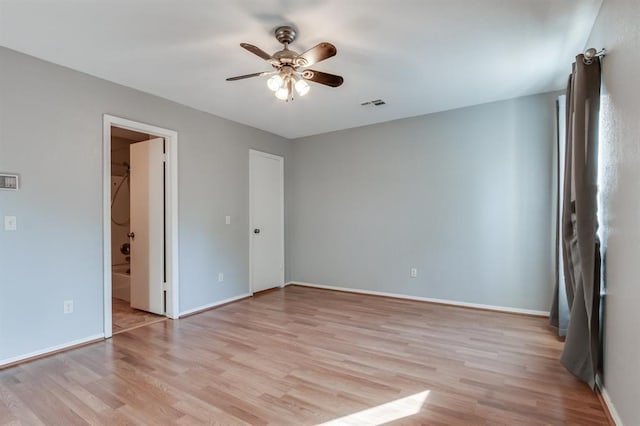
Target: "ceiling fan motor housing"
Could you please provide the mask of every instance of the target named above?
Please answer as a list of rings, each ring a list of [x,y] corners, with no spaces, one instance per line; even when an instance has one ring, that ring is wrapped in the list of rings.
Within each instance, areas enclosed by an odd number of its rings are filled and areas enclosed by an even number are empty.
[[[284,64],[289,65],[287,64],[298,65],[294,64],[294,60],[298,55],[298,53],[292,50],[286,49],[277,52],[272,55],[273,59],[279,60],[279,64],[274,64],[274,68],[280,68]]]

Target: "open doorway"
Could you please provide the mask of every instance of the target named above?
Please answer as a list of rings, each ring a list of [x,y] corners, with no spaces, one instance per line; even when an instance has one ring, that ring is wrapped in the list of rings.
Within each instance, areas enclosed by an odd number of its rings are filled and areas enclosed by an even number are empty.
[[[115,117],[104,115],[104,202],[104,251],[104,326],[106,338],[117,333],[178,316],[177,245],[177,133],[164,129]]]
[[[165,230],[163,201],[164,197],[164,138],[158,138],[153,135],[111,126],[111,249],[112,279],[112,328],[114,334],[157,322],[165,319],[164,270],[164,234]],[[147,236],[140,235],[151,228],[150,224],[156,224],[152,234]],[[149,208],[149,200],[155,205]],[[149,268],[156,273],[149,274]]]

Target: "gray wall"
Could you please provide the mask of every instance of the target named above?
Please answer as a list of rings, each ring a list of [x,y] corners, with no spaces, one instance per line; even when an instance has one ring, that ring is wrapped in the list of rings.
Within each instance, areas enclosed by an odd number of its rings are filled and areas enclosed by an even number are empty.
[[[623,423],[628,426],[640,424],[640,333],[636,330],[640,320],[638,304],[640,300],[639,268],[640,242],[640,151],[640,55],[637,50],[640,46],[640,3],[636,0],[606,0],[594,27],[588,47],[607,48],[607,55],[603,62],[603,96],[600,150],[601,177],[600,186],[603,211],[601,221],[606,253],[606,278],[604,374],[605,389]]]
[[[184,311],[248,292],[249,239],[248,234],[248,149],[253,148],[285,156],[285,168],[290,164],[290,142],[271,134],[228,121],[152,96],[5,49],[0,47],[0,171],[21,173],[22,189],[17,192],[0,191],[0,216],[17,215],[18,232],[0,231],[0,360],[103,333],[102,166],[102,115],[106,113],[175,130],[179,133],[180,310]],[[63,300],[74,299],[75,313],[63,315]],[[225,283],[217,283],[217,272],[224,272]],[[232,225],[225,225],[225,215],[232,215]]]
[[[552,176],[555,135],[555,94],[544,94],[295,140],[291,173],[289,179],[291,194],[289,209],[294,212],[288,223],[288,258],[290,280],[382,292],[515,308],[548,311],[553,284],[552,227]],[[410,267],[418,267],[418,278],[410,278]]]

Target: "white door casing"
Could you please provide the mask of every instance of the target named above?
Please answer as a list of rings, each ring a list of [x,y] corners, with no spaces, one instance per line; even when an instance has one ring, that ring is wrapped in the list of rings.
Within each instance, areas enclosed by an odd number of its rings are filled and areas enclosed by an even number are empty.
[[[166,232],[165,255],[166,281],[165,285],[166,299],[165,304],[166,316],[173,319],[178,319],[180,315],[179,249],[178,242],[179,231],[178,208],[178,145],[179,137],[178,132],[165,128],[104,113],[103,118],[103,273],[103,328],[105,337],[109,338],[113,335],[112,322],[112,308],[111,211],[110,207],[111,197],[111,130],[112,126],[165,138],[165,220]]]
[[[251,293],[260,291],[275,287],[284,285],[284,158],[250,149],[250,279]]]
[[[130,180],[131,236],[130,240],[131,248],[131,307],[161,315],[165,313],[163,288],[164,278],[164,234],[165,230],[164,217],[164,141],[163,137],[130,144]]]

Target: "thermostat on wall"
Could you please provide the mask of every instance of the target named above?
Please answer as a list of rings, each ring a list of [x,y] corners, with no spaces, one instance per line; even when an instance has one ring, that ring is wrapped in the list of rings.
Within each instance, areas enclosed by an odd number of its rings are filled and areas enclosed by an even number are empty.
[[[18,175],[14,174],[6,174],[0,173],[0,190],[18,190],[19,184],[19,179]]]

